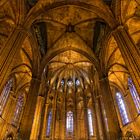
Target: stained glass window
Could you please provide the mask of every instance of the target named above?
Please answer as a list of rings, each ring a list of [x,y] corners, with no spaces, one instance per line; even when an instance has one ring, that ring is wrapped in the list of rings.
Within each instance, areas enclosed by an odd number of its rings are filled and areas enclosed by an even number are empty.
[[[129,122],[128,115],[127,113],[125,104],[122,96],[120,92],[117,92],[116,95],[116,99],[119,110],[121,117],[122,121],[124,125],[128,123]]]
[[[130,77],[128,80],[128,84],[131,95],[135,104],[136,108],[139,114],[140,112],[140,98],[133,83]]]
[[[90,136],[93,136],[93,128],[92,115],[91,109],[88,109],[88,119],[89,131]]]
[[[71,86],[72,88],[73,82],[70,78],[67,82],[67,84],[70,88]]]
[[[67,115],[66,126],[68,134],[71,134],[73,131],[73,112],[69,111],[68,113],[67,111]]]
[[[50,111],[48,116],[47,127],[46,136],[49,137],[50,135],[51,126],[52,116],[52,111]]]
[[[13,79],[10,79],[6,84],[4,87],[4,88],[0,96],[0,115],[1,115],[4,108],[6,104],[9,94],[13,84]]]
[[[77,78],[76,80],[76,85],[79,86],[80,84],[80,82]]]
[[[18,124],[22,111],[24,103],[24,99],[23,95],[20,95],[18,98],[15,111],[14,113],[14,117],[12,123],[12,124],[16,126]]]

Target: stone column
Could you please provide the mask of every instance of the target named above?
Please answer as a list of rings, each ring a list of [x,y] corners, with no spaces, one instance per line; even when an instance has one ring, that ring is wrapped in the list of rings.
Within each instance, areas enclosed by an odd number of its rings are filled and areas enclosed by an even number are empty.
[[[64,125],[64,117],[65,113],[64,108],[65,110],[64,106],[65,102],[64,104],[64,100],[63,103],[61,105],[62,108],[60,114],[60,123],[59,134],[59,138],[60,140],[64,140],[65,131],[64,128],[65,130]]]
[[[62,116],[63,114],[63,119],[62,117],[63,121],[62,119],[63,124],[62,125],[63,131],[62,136],[62,140],[66,140],[67,139],[67,135],[66,132],[67,132],[66,128],[67,130],[66,126],[67,112],[67,105],[66,92],[64,94],[63,110],[62,112],[63,112]]]
[[[43,119],[42,121],[42,114],[44,115],[45,106],[46,92],[46,81],[42,80],[42,81],[39,88],[39,94],[38,94],[36,107],[33,123],[32,130],[30,135],[30,139],[32,140],[33,139],[39,139],[41,138],[40,134],[41,134],[40,130],[41,132],[42,123]]]
[[[52,125],[51,129],[52,129],[51,131],[52,133],[51,132],[52,136],[51,135],[52,140],[56,139],[55,138],[55,133],[56,119],[56,113],[57,99],[57,92],[53,93],[55,94],[53,105],[52,112]]]
[[[33,123],[35,112],[36,105],[37,101],[38,93],[40,85],[40,79],[34,78],[32,78],[30,87],[26,102],[25,107],[23,112],[23,116],[22,116],[20,128],[21,139],[25,140],[29,140],[30,136]]]
[[[63,134],[62,136],[63,130],[63,123],[62,112],[64,111],[61,110],[59,123],[59,139],[62,140],[63,140]]]
[[[93,121],[93,125],[94,131],[93,130],[94,133],[94,137],[95,135],[97,139],[101,139],[99,133],[99,128],[97,120],[99,116],[97,116],[97,110],[96,106],[95,93],[91,91],[91,94],[92,98],[91,96],[92,100],[93,112],[92,114],[94,115],[94,120],[91,121]],[[93,86],[92,89],[93,91]]]
[[[97,127],[99,135],[99,139],[101,140],[105,140],[106,136],[105,126],[104,121],[102,110],[101,99],[101,95],[100,97],[96,97],[95,104],[96,111],[96,115],[98,127]]]
[[[44,118],[42,131],[41,138],[42,140],[46,138],[46,134],[47,126],[47,118],[48,120],[47,116],[48,112],[49,103],[46,103],[45,105],[45,109]]]
[[[80,115],[79,110],[80,110],[77,106],[77,130],[76,128],[78,140],[80,139],[80,122],[79,113]]]
[[[127,67],[131,77],[139,94],[140,94],[140,51],[139,49],[135,44],[128,32],[123,26],[119,26],[118,28],[113,31],[113,35],[117,43],[122,55]]]
[[[88,121],[87,112],[87,108],[84,107],[84,115],[85,127],[85,132],[86,136],[85,134],[86,138],[84,139],[89,140],[89,136],[90,138],[89,133],[89,128]]]
[[[117,117],[116,111],[114,105],[113,98],[111,92],[109,83],[108,78],[104,76],[100,73],[101,75],[99,77],[99,89],[102,96],[101,97],[102,115],[104,121],[106,136],[105,134],[105,139],[110,140],[112,140],[112,138],[116,139],[118,138],[120,129],[119,128],[119,123]]]
[[[19,53],[21,47],[23,42],[25,39],[27,35],[27,32],[22,29],[18,27],[13,30],[13,31],[9,36],[7,41],[5,45],[0,52],[0,81],[1,85],[0,87],[2,88],[4,85],[6,81],[7,80],[13,66],[13,62],[14,62],[13,60],[15,55]],[[2,89],[0,89],[1,92]]]
[[[95,119],[96,123],[95,121],[97,127],[96,128],[96,133],[97,139],[102,140],[106,139],[105,138],[106,133],[105,128],[104,120],[103,115],[102,108],[103,110],[102,103],[102,98],[99,86],[98,75],[92,66],[92,72],[91,76],[94,78],[91,80],[91,88],[93,108],[95,108]]]
[[[39,134],[41,121],[42,107],[43,107],[45,98],[41,96],[38,96],[37,99],[37,101],[35,113],[33,123],[31,132],[30,139],[31,140],[35,139],[36,140],[39,138]]]
[[[44,98],[44,102],[43,102],[41,114],[40,119],[40,123],[39,134],[38,138],[39,140],[47,138],[46,137],[47,123],[48,115],[47,117],[49,104],[47,101],[47,98],[49,90],[49,88],[47,84],[46,86],[47,81],[43,79],[41,85],[40,86],[40,90],[39,95],[43,97]]]
[[[77,96],[75,95],[77,95],[75,91],[74,92],[74,114],[73,112],[74,118],[74,139],[79,140],[78,129],[78,123],[77,125],[78,121],[78,116],[77,112],[78,114],[77,105]]]
[[[89,135],[89,130],[88,119],[87,106],[87,98],[85,94],[86,92],[86,90],[83,91],[84,107],[84,116],[85,124],[85,128],[86,140],[89,140],[90,136]]]

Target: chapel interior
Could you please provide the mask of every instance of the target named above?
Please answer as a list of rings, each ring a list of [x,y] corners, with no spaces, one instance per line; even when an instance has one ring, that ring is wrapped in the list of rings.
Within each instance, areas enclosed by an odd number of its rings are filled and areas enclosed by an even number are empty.
[[[0,0],[0,140],[140,140],[140,0]]]

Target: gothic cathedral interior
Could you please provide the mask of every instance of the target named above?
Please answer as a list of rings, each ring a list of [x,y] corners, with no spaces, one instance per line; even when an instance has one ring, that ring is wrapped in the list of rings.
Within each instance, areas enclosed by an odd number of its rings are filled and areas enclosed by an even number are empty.
[[[0,140],[140,140],[140,0],[0,0]]]

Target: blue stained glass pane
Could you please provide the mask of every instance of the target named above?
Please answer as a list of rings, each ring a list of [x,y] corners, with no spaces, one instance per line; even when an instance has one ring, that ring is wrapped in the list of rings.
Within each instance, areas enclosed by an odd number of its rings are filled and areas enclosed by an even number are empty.
[[[52,116],[52,112],[50,110],[48,117],[47,127],[46,136],[49,136],[50,134],[51,126]]]
[[[64,79],[61,80],[61,85],[63,86],[65,82],[64,83]]]
[[[76,83],[76,85],[79,86],[80,84],[80,82],[77,78]]]
[[[14,116],[12,123],[12,124],[16,126],[18,124],[21,114],[24,102],[24,98],[21,94],[18,98],[18,101],[17,102],[15,111]]]
[[[131,95],[135,104],[137,110],[140,115],[140,98],[133,83],[130,77],[128,80],[128,84]]]
[[[117,92],[116,95],[116,99],[118,106],[121,117],[122,121],[124,125],[128,123],[129,121],[128,116],[125,105],[124,101],[122,97],[121,93]]]
[[[0,113],[1,115],[4,108],[6,103],[11,89],[13,84],[13,79],[10,79],[6,84],[0,96]]]

